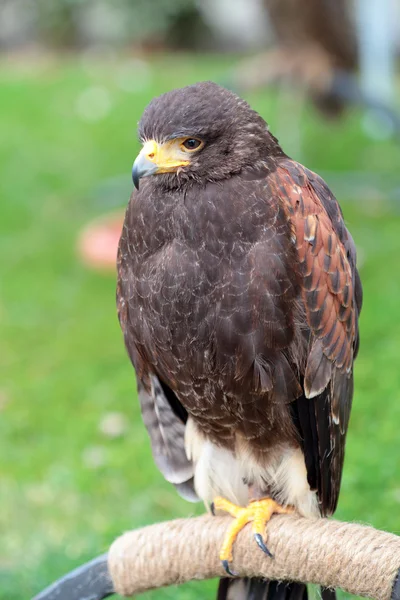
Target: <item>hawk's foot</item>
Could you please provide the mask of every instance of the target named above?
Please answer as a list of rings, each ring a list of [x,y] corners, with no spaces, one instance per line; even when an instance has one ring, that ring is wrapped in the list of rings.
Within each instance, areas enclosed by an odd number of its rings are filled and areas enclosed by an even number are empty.
[[[216,510],[221,510],[230,514],[235,519],[229,528],[225,536],[220,552],[220,559],[223,567],[229,575],[235,575],[230,568],[230,563],[233,558],[232,551],[234,543],[239,532],[244,528],[247,523],[252,522],[252,527],[254,538],[259,547],[272,559],[272,555],[265,543],[263,537],[267,525],[273,514],[289,514],[295,510],[291,507],[284,507],[280,505],[271,498],[267,498],[251,501],[247,507],[241,507],[236,505],[221,497],[217,497],[213,503],[211,509],[214,515]]]

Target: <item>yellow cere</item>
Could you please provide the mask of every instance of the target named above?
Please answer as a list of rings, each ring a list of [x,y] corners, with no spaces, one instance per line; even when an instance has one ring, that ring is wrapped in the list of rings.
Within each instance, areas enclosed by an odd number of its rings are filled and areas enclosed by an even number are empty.
[[[160,144],[153,140],[149,140],[145,142],[141,151],[140,154],[157,166],[157,172],[161,173],[173,171],[180,167],[188,165],[190,161],[187,156],[187,152],[181,145],[186,138],[177,138]]]

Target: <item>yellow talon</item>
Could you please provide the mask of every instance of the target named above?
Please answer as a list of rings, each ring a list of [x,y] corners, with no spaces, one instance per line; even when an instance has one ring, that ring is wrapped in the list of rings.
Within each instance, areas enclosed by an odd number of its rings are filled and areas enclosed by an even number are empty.
[[[260,548],[269,556],[273,557],[265,544],[263,537],[266,526],[273,514],[288,514],[293,512],[293,507],[284,507],[280,505],[272,499],[267,498],[251,501],[247,507],[241,507],[236,505],[221,497],[217,497],[214,501],[212,508],[213,512],[216,510],[221,510],[228,513],[235,518],[233,522],[228,529],[223,542],[220,552],[220,559],[225,570],[230,575],[235,575],[230,569],[229,564],[233,559],[232,551],[233,545],[239,533],[247,523],[252,522],[252,529],[255,540]]]

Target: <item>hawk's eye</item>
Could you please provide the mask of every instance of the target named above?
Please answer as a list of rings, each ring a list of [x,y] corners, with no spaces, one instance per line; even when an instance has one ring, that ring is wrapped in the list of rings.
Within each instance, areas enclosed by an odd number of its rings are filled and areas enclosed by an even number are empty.
[[[202,144],[203,143],[199,140],[194,138],[187,138],[182,144],[185,149],[190,151],[198,149]]]

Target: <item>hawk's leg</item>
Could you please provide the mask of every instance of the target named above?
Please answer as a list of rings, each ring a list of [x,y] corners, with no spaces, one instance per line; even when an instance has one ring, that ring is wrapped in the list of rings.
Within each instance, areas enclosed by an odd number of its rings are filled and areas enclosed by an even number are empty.
[[[220,558],[223,567],[229,575],[234,575],[230,568],[230,563],[233,557],[232,553],[233,545],[239,532],[243,529],[246,524],[251,522],[254,538],[260,548],[270,557],[272,556],[265,543],[263,538],[267,524],[271,518],[273,514],[288,514],[293,512],[293,507],[284,507],[280,505],[271,498],[263,498],[250,501],[248,507],[241,507],[236,505],[221,497],[217,497],[212,504],[212,512],[219,510],[230,513],[235,519],[228,529],[223,542],[220,552]]]

